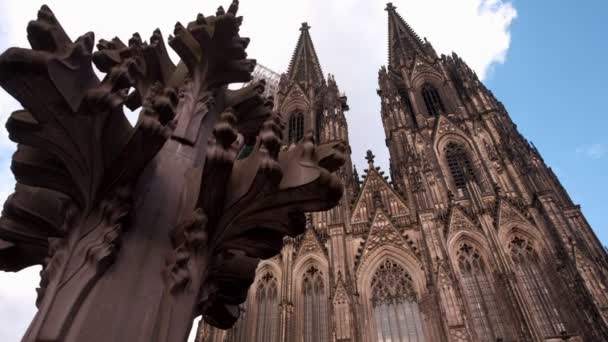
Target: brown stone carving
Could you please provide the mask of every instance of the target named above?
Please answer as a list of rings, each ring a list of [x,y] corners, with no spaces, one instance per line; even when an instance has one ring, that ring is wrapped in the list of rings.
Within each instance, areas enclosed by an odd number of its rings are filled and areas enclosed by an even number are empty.
[[[168,43],[182,59],[177,66],[169,59],[162,35],[157,29],[146,43],[137,33],[125,44],[120,39],[100,40],[94,53],[94,33],[87,33],[72,42],[48,7],[43,6],[26,30],[32,49],[11,48],[0,56],[0,84],[26,108],[13,113],[6,124],[12,140],[19,144],[11,167],[18,182],[14,194],[7,200],[0,221],[0,270],[15,271],[34,264],[43,264],[38,302],[39,310],[22,341],[186,341],[194,317],[202,315],[208,323],[225,329],[238,319],[238,305],[244,301],[259,258],[271,257],[280,251],[284,236],[294,236],[305,231],[304,212],[326,210],[339,203],[343,186],[333,173],[344,163],[344,147],[338,143],[315,146],[312,132],[287,150],[281,146],[284,124],[280,113],[274,112],[272,100],[262,97],[264,82],[255,82],[239,91],[227,90],[230,83],[249,81],[255,64],[245,53],[249,40],[238,35],[242,17],[237,17],[238,1],[233,1],[226,12],[221,6],[213,17],[200,15],[185,27],[178,22]],[[123,105],[133,110],[140,108],[138,122],[133,128],[123,113]],[[106,76],[100,81],[93,71],[92,62]]]

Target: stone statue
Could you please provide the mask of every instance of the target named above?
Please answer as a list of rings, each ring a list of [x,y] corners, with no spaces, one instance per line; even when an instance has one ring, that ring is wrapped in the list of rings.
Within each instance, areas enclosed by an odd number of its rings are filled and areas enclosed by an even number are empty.
[[[177,66],[169,59],[161,32],[155,31],[147,43],[136,33],[125,45],[120,39],[100,40],[94,53],[94,34],[89,32],[72,42],[48,7],[43,6],[26,30],[32,49],[12,48],[0,55],[0,85],[25,107],[13,113],[6,124],[11,139],[18,144],[11,167],[17,181],[15,192],[6,201],[0,222],[0,270],[16,271],[35,264],[43,265],[37,303],[39,310],[22,341],[127,341],[166,342],[185,341],[196,316],[217,327],[228,328],[236,321],[259,259],[278,254],[285,236],[294,236],[305,231],[305,212],[326,210],[338,204],[343,188],[334,173],[344,162],[344,146],[337,144],[315,146],[312,132],[290,149],[281,148],[284,125],[280,113],[273,112],[273,101],[262,97],[265,82],[255,82],[239,90],[228,90],[228,84],[249,81],[255,64],[244,52],[250,40],[239,36],[238,1],[234,0],[226,12],[221,6],[214,17],[200,14],[187,26],[177,23],[168,43],[182,59]],[[140,109],[137,124],[133,128],[123,113],[123,104],[132,110]],[[93,70],[92,63],[106,76],[100,81]]]

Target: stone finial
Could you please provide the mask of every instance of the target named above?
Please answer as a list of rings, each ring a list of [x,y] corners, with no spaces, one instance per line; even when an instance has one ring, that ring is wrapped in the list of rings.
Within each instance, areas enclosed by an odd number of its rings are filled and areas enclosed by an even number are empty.
[[[308,31],[311,27],[307,22],[303,22],[301,25],[301,26],[300,30],[303,31]]]
[[[365,158],[370,166],[373,166],[374,162],[375,155],[373,154],[371,150],[369,150],[366,152],[366,156]]]
[[[392,2],[388,2],[390,3],[387,3],[387,7],[384,9],[387,11],[392,11],[396,10],[396,6],[394,6]]]

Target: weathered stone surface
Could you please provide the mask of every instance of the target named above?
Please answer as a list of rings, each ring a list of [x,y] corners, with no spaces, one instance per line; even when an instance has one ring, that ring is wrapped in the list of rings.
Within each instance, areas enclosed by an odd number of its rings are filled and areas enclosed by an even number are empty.
[[[242,17],[237,17],[238,2],[234,0],[226,11],[221,6],[213,17],[200,14],[187,26],[177,23],[168,43],[182,59],[177,66],[169,59],[162,35],[157,29],[146,43],[136,32],[126,45],[120,39],[100,40],[94,53],[94,33],[88,33],[72,42],[48,7],[43,6],[28,27],[28,38],[33,49],[11,48],[0,56],[0,84],[26,108],[12,114],[7,124],[11,139],[19,144],[11,165],[18,182],[15,193],[7,200],[0,223],[0,269],[14,271],[36,264],[43,264],[37,314],[22,340],[26,341],[186,341],[194,317],[202,315],[208,323],[227,329],[238,317],[237,305],[244,301],[258,261],[279,253],[285,236],[296,236],[305,230],[304,212],[329,209],[340,201],[343,186],[333,174],[344,162],[341,145],[316,146],[311,133],[290,149],[280,149],[284,124],[280,113],[273,111],[272,99],[263,98],[264,82],[257,82],[237,91],[226,89],[230,83],[249,81],[255,64],[244,52],[250,40],[239,36]],[[122,111],[125,105],[133,110],[141,108],[136,127],[130,125]],[[100,81],[92,70],[92,62],[106,75]]]

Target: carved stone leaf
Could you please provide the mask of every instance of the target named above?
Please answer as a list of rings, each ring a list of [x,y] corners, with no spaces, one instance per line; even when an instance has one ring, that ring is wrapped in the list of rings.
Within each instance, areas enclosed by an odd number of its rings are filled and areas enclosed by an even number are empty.
[[[42,263],[48,254],[48,238],[65,236],[62,228],[63,218],[62,209],[68,198],[56,192],[40,188],[29,187],[18,183],[15,191],[6,201],[0,219],[0,260],[3,260],[3,268],[7,271],[17,271],[29,266]]]
[[[265,99],[262,97],[265,87],[265,81],[262,80],[251,83],[245,87],[235,91],[227,90],[227,105],[234,108],[235,113],[238,119],[238,131],[243,135],[245,144],[250,145],[255,144],[256,137],[262,125],[270,116],[274,105],[271,99]]]
[[[305,226],[304,212],[326,210],[337,204],[342,196],[342,187],[338,178],[328,170],[335,171],[344,161],[342,150],[337,145],[315,147],[312,135],[308,134],[299,144],[286,151],[278,152],[282,127],[279,116],[275,115],[265,122],[254,151],[247,157],[235,162],[227,189],[226,204],[221,218],[209,230],[209,246],[219,258],[213,260],[207,280],[215,285],[215,293],[202,295],[200,310],[209,323],[221,327],[230,327],[238,317],[237,305],[245,300],[248,288],[253,279],[258,258],[268,258],[277,254],[282,246],[284,235],[293,236],[303,233]],[[244,273],[248,275],[245,282],[242,278]]]
[[[143,46],[132,40],[128,49],[116,39],[113,46],[102,46],[97,59],[106,75],[100,83],[92,69],[93,33],[88,33],[72,42],[48,7],[42,6],[37,19],[28,25],[28,36],[32,49],[9,49],[0,56],[0,84],[27,109],[12,114],[7,123],[10,138],[19,144],[13,158],[12,169],[18,182],[15,194],[5,207],[0,223],[0,238],[3,242],[0,252],[0,270],[17,270],[33,264],[44,264],[38,301],[40,311],[23,340],[63,340],[82,303],[94,285],[114,261],[131,203],[132,184],[149,160],[153,158],[171,134],[177,96],[173,90],[165,87],[153,69],[159,65],[146,65]],[[143,100],[143,107],[136,127],[131,126],[122,111],[131,86],[136,87]]]
[[[264,82],[254,83],[238,91],[226,90],[229,83],[250,81],[255,62],[244,53],[250,40],[239,35],[242,18],[236,16],[239,1],[234,0],[226,12],[221,6],[213,17],[199,16],[185,27],[178,23],[168,44],[182,57],[177,67],[170,60],[158,29],[146,44],[136,32],[126,45],[119,38],[99,41],[97,53],[92,54],[94,39],[91,32],[72,42],[48,7],[44,6],[28,28],[32,49],[11,49],[0,56],[0,84],[26,107],[12,114],[7,125],[11,139],[19,144],[11,165],[18,181],[16,192],[7,203],[0,222],[0,269],[16,270],[35,263],[44,263],[38,303],[40,309],[25,336],[26,341],[80,341],[99,336],[105,326],[112,326],[112,336],[128,340],[185,341],[195,315],[201,313],[210,324],[227,328],[238,318],[238,305],[244,301],[259,259],[278,254],[285,236],[294,236],[305,230],[304,212],[330,209],[339,202],[343,187],[334,172],[343,165],[345,147],[338,144],[315,146],[312,132],[290,149],[281,151],[283,123],[279,113],[272,113],[273,101],[262,97]],[[129,311],[147,319],[125,324],[124,314],[110,315],[108,309],[129,294],[133,305]],[[138,278],[137,293],[113,293],[119,286],[131,287],[133,265],[141,268]],[[122,106],[141,109],[137,124],[132,128],[122,111]],[[92,61],[106,75],[100,82],[92,70]],[[159,268],[158,260],[167,262]]]
[[[278,162],[273,162],[263,148],[259,148],[248,159],[235,165],[232,178],[234,190],[229,190],[228,194],[241,194],[238,199],[228,199],[227,203],[231,203],[217,227],[226,227],[212,244],[224,248],[238,248],[255,257],[267,258],[277,253],[281,246],[283,235],[295,236],[303,232],[305,223],[302,212],[326,210],[337,204],[342,194],[342,188],[338,179],[318,165],[320,157],[329,157],[317,153],[310,135],[303,139],[299,145],[280,153]],[[254,176],[247,178],[246,173],[251,173],[251,165],[256,159],[259,172]],[[250,186],[242,186],[241,180],[250,184]],[[265,247],[259,247],[263,236]],[[342,154],[338,150],[333,154]],[[239,193],[239,189],[247,191]]]
[[[127,48],[115,42],[113,49],[123,49],[111,58],[107,56],[112,50],[101,42],[101,51],[96,53],[102,70],[108,73],[101,83],[92,71],[92,60],[93,36],[90,32],[72,43],[48,7],[43,6],[36,21],[30,23],[28,30],[33,49],[10,49],[0,57],[0,84],[23,104],[28,110],[14,112],[7,125],[11,139],[21,144],[14,160],[18,181],[35,186],[53,189],[67,194],[83,208],[91,205],[105,189],[102,185],[107,175],[104,171],[116,167],[117,162],[132,171],[114,172],[120,174],[129,174],[130,179],[166,140],[177,96],[155,89],[150,99],[142,112],[140,123],[133,129],[122,112],[121,106],[126,100],[128,88],[134,83],[143,84],[141,80],[149,78],[142,70],[153,71],[152,66],[138,65],[135,56],[136,49],[141,54],[144,49],[139,47]],[[135,147],[142,152],[140,161],[128,166],[118,157],[120,153],[128,152]],[[106,180],[106,183],[114,184],[121,180]]]

